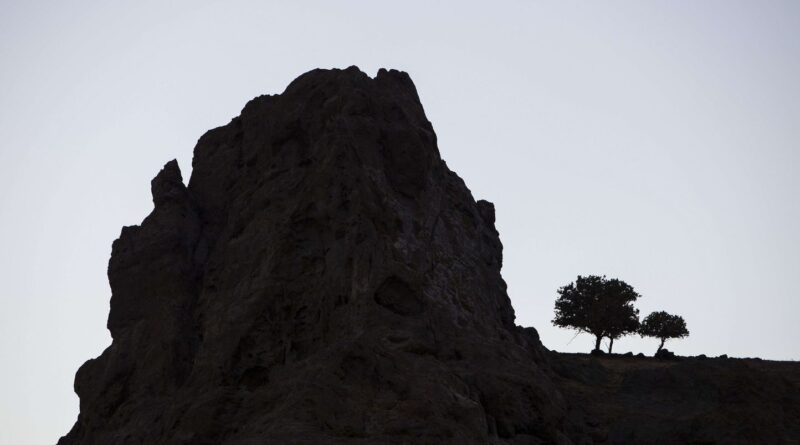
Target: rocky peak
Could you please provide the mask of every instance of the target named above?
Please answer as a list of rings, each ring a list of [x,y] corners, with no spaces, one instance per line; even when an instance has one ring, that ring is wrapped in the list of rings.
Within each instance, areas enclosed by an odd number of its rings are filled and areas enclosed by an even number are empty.
[[[195,146],[192,177],[185,188],[176,161],[170,161],[151,183],[155,208],[140,226],[126,227],[114,243],[108,272],[112,293],[108,324],[114,342],[102,355],[81,367],[75,380],[82,407],[79,420],[60,444],[159,443],[379,443],[568,443],[560,428],[565,414],[564,401],[551,381],[536,330],[517,328],[501,274],[502,246],[494,226],[494,205],[485,201],[476,202],[462,180],[440,158],[436,136],[407,73],[381,69],[373,79],[352,66],[345,70],[314,70],[293,81],[282,94],[253,98],[230,123],[205,133]]]
[[[151,182],[151,190],[155,207],[158,207],[169,201],[180,201],[184,199],[186,194],[186,187],[184,186],[182,176],[177,161],[173,159],[167,163],[164,167]]]

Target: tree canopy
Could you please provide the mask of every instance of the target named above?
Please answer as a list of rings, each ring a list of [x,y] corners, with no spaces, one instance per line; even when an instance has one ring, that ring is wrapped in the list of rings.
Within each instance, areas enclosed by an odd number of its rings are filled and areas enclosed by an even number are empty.
[[[627,334],[637,332],[639,327],[638,310],[632,305],[640,296],[630,285],[618,279],[609,279],[604,276],[577,276],[576,281],[558,289],[559,296],[555,304],[555,317],[552,322],[556,326],[576,329],[580,332],[587,332],[593,334],[596,338],[595,349],[599,349],[602,338],[606,337],[610,338],[609,353],[613,346],[613,340]]]
[[[639,335],[658,338],[662,341],[658,348],[657,353],[662,349],[666,340],[672,338],[682,338],[689,335],[684,319],[681,316],[673,315],[663,311],[657,311],[650,314],[643,320],[639,329]]]

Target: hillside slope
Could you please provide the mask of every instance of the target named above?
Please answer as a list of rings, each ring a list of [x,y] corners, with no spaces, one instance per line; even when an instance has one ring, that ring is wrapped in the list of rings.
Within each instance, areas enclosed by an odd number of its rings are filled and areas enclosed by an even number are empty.
[[[558,385],[568,401],[571,421],[590,430],[591,443],[620,444],[800,444],[800,363],[767,361],[758,359],[699,358],[679,358],[675,360],[662,360],[646,357],[609,356],[599,357],[581,354],[554,354],[550,356]]]

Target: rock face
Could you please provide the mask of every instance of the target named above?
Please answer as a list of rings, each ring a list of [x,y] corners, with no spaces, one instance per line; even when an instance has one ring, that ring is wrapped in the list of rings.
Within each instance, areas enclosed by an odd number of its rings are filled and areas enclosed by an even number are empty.
[[[101,356],[84,364],[76,374],[75,389],[80,398],[80,415],[74,427],[58,444],[233,444],[390,443],[514,444],[571,443],[565,434],[567,405],[550,376],[548,360],[534,329],[517,327],[501,273],[502,247],[494,223],[494,205],[474,200],[462,180],[440,158],[435,134],[406,73],[382,70],[373,79],[353,67],[343,70],[316,70],[299,77],[280,95],[254,98],[233,121],[202,136],[195,148],[192,177],[185,187],[176,161],[170,161],[152,182],[154,210],[139,226],[125,227],[114,243],[108,273],[112,294],[108,326],[114,342]]]

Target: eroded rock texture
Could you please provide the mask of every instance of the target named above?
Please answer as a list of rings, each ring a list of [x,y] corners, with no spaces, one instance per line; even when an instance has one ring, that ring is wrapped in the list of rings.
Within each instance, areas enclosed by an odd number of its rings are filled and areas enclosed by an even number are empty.
[[[204,134],[195,148],[192,178],[185,187],[176,161],[169,162],[151,183],[155,209],[139,226],[125,227],[113,246],[108,272],[112,293],[108,326],[114,342],[102,355],[79,368],[75,384],[82,408],[76,425],[58,444],[370,444],[387,443],[516,444],[571,443],[564,435],[566,404],[550,377],[544,351],[534,330],[517,327],[501,274],[502,246],[494,226],[494,207],[487,201],[475,201],[461,179],[440,159],[435,134],[409,77],[403,72],[381,70],[373,79],[354,67],[344,70],[316,70],[299,77],[281,95],[254,98],[231,123]]]

